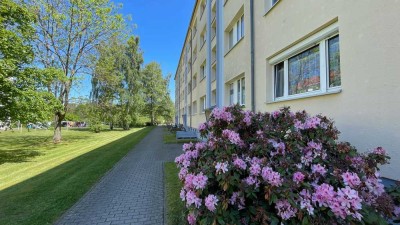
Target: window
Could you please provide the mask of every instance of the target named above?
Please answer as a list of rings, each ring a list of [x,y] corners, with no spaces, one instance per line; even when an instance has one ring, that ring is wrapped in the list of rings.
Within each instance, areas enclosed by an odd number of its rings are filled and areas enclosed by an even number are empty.
[[[191,80],[188,84],[188,93],[191,93],[192,89],[192,82]]]
[[[280,0],[265,0],[265,8],[266,12],[267,12]]]
[[[195,46],[192,55],[193,53],[193,62],[195,62],[197,58],[197,46]]]
[[[214,106],[216,105],[216,90],[213,90],[211,94],[211,105]]]
[[[188,108],[188,115],[192,115],[192,107],[190,105]]]
[[[204,28],[200,36],[200,43],[201,49],[203,47],[206,42],[206,35],[207,31],[206,33],[206,28]]]
[[[332,37],[326,38],[322,40],[316,45],[309,48],[274,65],[274,91],[275,99],[307,96],[313,93],[322,93],[331,91],[331,90],[340,88],[341,82],[340,59],[339,35],[335,35]]]
[[[205,112],[206,106],[206,96],[204,96],[200,98],[201,106],[202,106],[201,110],[203,110],[200,112]]]
[[[238,42],[244,37],[244,15],[242,15],[239,20],[238,20],[230,31],[229,34],[229,49],[230,49]]]
[[[197,19],[195,19],[195,21],[192,30],[193,28],[193,36],[194,38],[197,32]]]
[[[230,97],[229,100],[229,104],[232,105],[236,104],[245,105],[245,78],[243,77],[232,82],[229,86],[229,93]]]
[[[201,14],[200,19],[202,17],[206,8],[206,1],[202,1],[200,8],[200,16]]]
[[[200,71],[201,79],[205,78],[206,76],[206,71],[205,67],[206,65],[206,61],[204,61],[202,65],[200,67]]]
[[[197,113],[197,101],[194,101],[192,105],[193,110],[193,114],[192,115],[198,114]]]
[[[193,77],[192,84],[192,89],[196,88],[197,84],[197,75],[196,73]]]
[[[212,68],[211,77],[211,82],[215,81],[216,79],[216,64],[214,64]]]

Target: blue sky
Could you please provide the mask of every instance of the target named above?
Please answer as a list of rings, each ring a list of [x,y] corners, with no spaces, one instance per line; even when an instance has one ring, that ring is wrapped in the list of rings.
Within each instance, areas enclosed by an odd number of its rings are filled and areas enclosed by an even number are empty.
[[[140,37],[140,46],[144,54],[144,58],[145,64],[155,61],[161,64],[162,70],[164,75],[171,73],[172,77],[169,87],[172,100],[175,98],[174,91],[174,84],[173,80],[180,55],[183,43],[193,8],[195,0],[114,0],[115,4],[122,3],[123,7],[120,12],[125,15],[131,15],[132,19],[129,25],[137,27],[133,30],[133,34]],[[83,86],[75,88],[72,94],[80,96],[88,94],[90,83],[86,80],[82,82]]]

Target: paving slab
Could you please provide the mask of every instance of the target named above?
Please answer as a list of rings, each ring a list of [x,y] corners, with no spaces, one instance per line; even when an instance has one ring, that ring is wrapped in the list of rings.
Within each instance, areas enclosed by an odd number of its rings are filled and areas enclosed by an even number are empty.
[[[155,128],[106,174],[95,186],[58,220],[55,224],[60,225],[67,225],[74,224],[78,225],[109,224],[136,224],[141,225],[146,224],[153,225],[164,224],[164,193],[163,162],[171,161],[182,152],[182,144],[163,144],[163,135],[164,132],[162,127]]]

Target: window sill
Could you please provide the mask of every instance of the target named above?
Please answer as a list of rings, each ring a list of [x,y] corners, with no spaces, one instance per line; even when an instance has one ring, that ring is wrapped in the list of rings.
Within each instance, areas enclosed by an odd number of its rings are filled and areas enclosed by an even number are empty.
[[[203,82],[201,81],[205,80],[206,76],[205,76],[201,78],[200,82]]]
[[[275,103],[288,101],[300,99],[315,97],[328,95],[341,93],[342,91],[342,89],[341,88],[337,88],[335,89],[329,90],[326,92],[309,93],[298,96],[293,96],[285,98],[282,98],[276,99],[273,101],[266,102],[266,104],[271,104]]]
[[[224,56],[225,58],[239,43],[244,39],[245,35],[244,35],[241,39],[236,42],[227,52]]]
[[[274,5],[267,9],[264,15],[265,18],[269,13],[271,11],[273,10],[271,9],[274,9],[276,5],[277,5],[281,2],[279,1],[277,1]]]
[[[201,45],[200,50],[200,52],[203,48],[206,42],[205,40]]]

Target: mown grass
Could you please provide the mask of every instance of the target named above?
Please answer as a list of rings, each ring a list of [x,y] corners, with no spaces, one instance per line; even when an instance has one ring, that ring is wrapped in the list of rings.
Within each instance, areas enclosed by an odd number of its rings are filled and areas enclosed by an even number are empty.
[[[52,224],[68,209],[77,201],[117,162],[137,143],[153,129],[149,127],[133,129],[129,131],[109,131],[96,134],[86,130],[64,130],[62,143],[56,145],[52,143],[52,131],[45,131],[41,130],[19,133],[6,132],[0,133],[0,224]]]
[[[179,196],[180,190],[182,186],[179,180],[178,175],[179,171],[174,162],[165,163],[164,169],[165,177],[166,199],[166,209],[167,225],[178,225],[185,224],[184,213],[185,210],[184,205]]]

